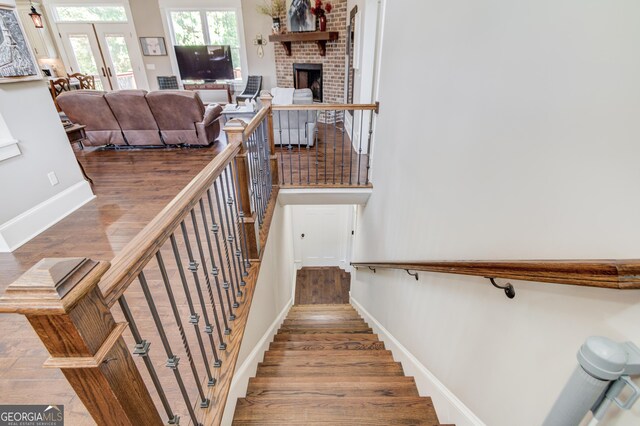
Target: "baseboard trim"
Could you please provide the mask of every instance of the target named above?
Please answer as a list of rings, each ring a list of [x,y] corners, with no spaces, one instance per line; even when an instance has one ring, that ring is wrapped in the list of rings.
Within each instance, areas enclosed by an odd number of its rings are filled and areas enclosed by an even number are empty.
[[[365,320],[374,330],[384,342],[387,349],[393,352],[395,360],[401,362],[406,375],[414,376],[420,395],[431,397],[441,423],[452,423],[458,426],[487,426],[432,373],[412,354],[355,299],[350,297],[351,303]]]
[[[274,321],[270,326],[239,368],[237,368],[231,383],[223,417],[221,425],[231,425],[236,404],[237,398],[246,396],[246,391],[250,377],[254,376],[259,362],[263,359],[263,355],[268,349],[269,345],[285,318],[295,299],[291,298]]]
[[[0,226],[0,253],[12,252],[61,220],[82,206],[95,198],[88,182],[82,181],[70,187],[12,219]]]

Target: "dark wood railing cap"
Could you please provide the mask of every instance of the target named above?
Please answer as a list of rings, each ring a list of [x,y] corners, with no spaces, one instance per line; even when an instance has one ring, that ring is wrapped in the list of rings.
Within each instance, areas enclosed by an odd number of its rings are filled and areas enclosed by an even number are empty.
[[[100,262],[85,258],[45,258],[32,267],[7,288],[4,294],[0,299],[0,313],[16,313],[32,315],[56,315],[68,313],[89,291],[96,287],[101,277],[110,267],[110,262]]]

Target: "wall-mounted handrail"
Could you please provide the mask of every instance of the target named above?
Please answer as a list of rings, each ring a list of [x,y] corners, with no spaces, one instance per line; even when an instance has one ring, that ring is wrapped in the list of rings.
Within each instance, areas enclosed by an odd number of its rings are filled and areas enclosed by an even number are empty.
[[[353,267],[367,267],[375,269],[394,269],[477,276],[559,284],[563,284],[616,289],[640,289],[640,259],[615,259],[611,260],[529,260],[469,261],[427,261],[405,262],[351,262]]]
[[[314,103],[310,104],[301,104],[279,105],[272,105],[273,110],[290,111],[304,110],[306,111],[310,110],[317,111],[317,110],[324,111],[351,111],[355,110],[368,111],[373,111],[378,113],[379,109],[379,103],[369,104],[349,104],[327,103]]]

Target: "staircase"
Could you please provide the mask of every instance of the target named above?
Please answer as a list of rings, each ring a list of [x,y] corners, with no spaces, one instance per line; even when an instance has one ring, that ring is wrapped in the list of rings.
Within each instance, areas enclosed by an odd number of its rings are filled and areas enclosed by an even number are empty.
[[[351,305],[294,305],[257,369],[256,377],[250,379],[246,397],[238,399],[233,425],[311,425],[315,424],[352,425],[362,424],[373,425],[405,424],[418,425],[440,425],[430,398],[419,396],[413,377],[405,377],[400,363],[395,362],[393,357]]]

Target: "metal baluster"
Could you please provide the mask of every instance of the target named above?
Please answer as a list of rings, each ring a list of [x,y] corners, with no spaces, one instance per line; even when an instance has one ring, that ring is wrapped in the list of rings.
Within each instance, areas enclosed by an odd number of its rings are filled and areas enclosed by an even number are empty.
[[[233,180],[233,171],[230,163],[225,171],[227,187],[227,191],[233,198],[236,207],[231,212],[235,211],[235,219],[232,213],[232,220],[236,225],[233,230],[236,243],[236,256],[238,257],[241,268],[242,277],[249,275],[246,270],[246,265],[244,261],[243,248],[243,236],[239,228],[244,225],[244,219],[241,219],[240,212],[241,214],[241,206],[238,206],[239,202],[239,198],[235,191],[235,186]],[[241,283],[242,286],[246,285],[243,279]]]
[[[231,223],[230,227],[233,233],[233,241],[232,248],[234,251],[235,256],[238,270],[239,274],[239,280],[240,286],[245,286],[246,284],[242,277],[244,277],[243,270],[243,263],[241,258],[242,252],[235,225]],[[231,166],[227,166],[224,171],[224,179],[227,192],[227,199],[231,217],[230,220],[231,222],[235,221],[233,211],[238,209],[234,208],[235,204],[235,200],[230,189],[229,180],[228,170]],[[241,295],[239,288],[239,295]],[[231,231],[230,236],[231,238]]]
[[[336,178],[335,174],[336,170],[336,160],[337,138],[337,110],[334,110],[334,131],[333,152],[333,184],[337,183],[336,182]]]
[[[327,123],[328,119],[327,118],[327,112],[325,109],[324,116],[324,132],[323,136],[324,148],[324,184],[328,183],[327,182],[327,152],[328,136]]]
[[[262,194],[261,203],[262,218],[263,222],[266,214],[266,208],[268,201],[268,195],[267,180],[269,175],[268,168],[268,157],[265,148],[266,145],[262,139],[262,144],[258,145],[259,158],[260,164],[260,169],[261,173],[260,176],[261,196]]]
[[[250,268],[251,264],[249,260],[248,243],[247,239],[246,226],[244,216],[244,212],[242,202],[242,197],[238,196],[237,197],[239,204],[239,216],[241,217],[242,225],[244,247],[246,255],[245,260],[245,268]],[[232,169],[232,175],[234,175],[235,180],[231,182],[234,187],[235,192],[237,195],[239,190],[239,185],[238,174],[234,173],[234,169]],[[235,170],[238,171],[237,164],[237,156],[234,160]]]
[[[315,140],[315,160],[316,180],[316,184],[319,184],[319,165],[318,150],[319,136],[318,138],[319,132],[319,120],[320,114],[318,111],[316,119],[316,125],[314,130],[315,136],[314,134]]]
[[[199,265],[194,258],[192,249],[190,245],[190,241],[185,223],[183,220],[180,224],[181,229],[186,248],[189,264],[188,270],[192,272],[192,274],[196,288],[202,312],[205,322],[205,327],[204,331],[208,335],[210,343],[214,356],[215,361],[214,366],[218,367],[222,364],[218,357],[213,336],[213,331],[206,306],[198,274]]]
[[[210,401],[205,396],[202,387],[197,369],[195,365],[188,340],[186,336],[179,311],[173,293],[162,257],[161,253],[159,250],[156,254],[156,258],[161,274],[162,279],[165,287],[172,310],[185,352],[186,353],[201,401],[199,406],[202,408],[208,408]],[[215,382],[207,365],[208,382],[209,386],[213,386]]]
[[[207,385],[212,386],[216,384],[215,378],[213,378],[209,365],[204,343],[198,327],[200,316],[196,313],[190,291],[187,284],[186,277],[183,270],[177,245],[174,234],[170,234],[170,240],[174,254],[174,258],[178,267],[181,281],[186,298],[190,313],[189,323],[193,325],[196,336],[206,370],[209,381]]]
[[[359,141],[358,156],[357,185],[360,185],[361,163],[362,153],[362,137],[364,112],[362,109],[360,112],[360,124]]]
[[[284,168],[285,164],[283,154],[283,148],[284,142],[282,138],[282,130],[281,117],[282,111],[278,111],[278,117],[280,141],[280,146],[279,150],[280,152],[282,179],[282,183],[284,186],[285,182],[285,177]]]
[[[256,176],[256,190],[258,194],[258,203],[256,207],[256,210],[258,214],[259,223],[261,226],[264,218],[263,201],[264,203],[264,194],[262,182],[264,178],[264,173],[263,166],[261,149],[259,145],[259,139],[257,133],[254,133],[253,137],[254,139],[254,156],[255,166],[257,171]]]
[[[231,293],[233,300],[233,305],[232,305],[234,309],[239,307],[239,304],[236,298],[236,289],[235,289],[232,275],[233,271],[229,257],[229,253],[228,242],[226,236],[225,223],[224,218],[222,214],[222,209],[220,199],[220,195],[218,190],[217,179],[214,183],[214,189],[218,211],[218,215],[220,219],[220,226],[222,233],[222,238],[224,249],[229,275],[229,280],[227,281],[225,277],[225,282],[226,288],[231,288]],[[233,314],[229,317],[230,321],[235,319],[235,314]]]
[[[344,165],[345,143],[345,138],[346,116],[346,111],[342,111],[342,125],[341,129],[342,139],[341,165],[341,184],[344,184]]]
[[[309,126],[307,125],[308,121],[305,121],[305,133],[304,131],[306,147],[307,161],[308,168],[307,183],[309,186],[310,182],[310,154],[311,148],[309,144],[309,135],[307,133]],[[314,114],[313,113],[312,111],[307,111],[306,114],[306,120],[309,120],[310,115]]]
[[[300,128],[301,123],[300,120],[300,111],[298,108],[297,113],[297,120],[298,124],[297,128],[298,150],[298,176],[299,182],[297,183],[301,184],[302,182],[301,161],[301,146],[300,133],[301,135]],[[305,127],[306,129],[306,125],[305,123]]]
[[[349,185],[352,185],[352,175],[353,155],[354,149],[353,145],[355,134],[354,135],[355,123],[355,110],[351,110],[352,121],[352,125],[350,141],[350,147],[349,180]]]
[[[223,283],[223,287],[225,291],[229,309],[229,319],[234,321],[235,317],[232,308],[232,303],[229,294],[229,285],[227,279],[218,235],[220,228],[216,221],[213,209],[213,201],[210,192],[208,188],[207,193],[212,221],[211,231],[213,232],[217,250],[219,262],[218,261],[219,268],[213,272],[218,288],[218,293],[220,294],[219,280],[218,279],[219,271],[222,271]],[[231,330],[227,325],[227,321],[225,316],[225,334],[229,334]],[[215,262],[212,258],[212,263],[215,264]],[[220,300],[222,301],[222,297],[220,295]],[[224,304],[223,306],[223,314],[224,312]]]
[[[264,157],[266,176],[267,192],[266,196],[265,207],[267,205],[271,195],[272,183],[272,172],[270,162],[270,147],[268,142],[267,133],[267,124],[266,120],[262,122],[263,136],[263,143]]]
[[[290,172],[290,184],[293,185],[293,178],[292,169],[293,171],[292,162],[292,147],[291,142],[292,140],[291,135],[290,116],[290,112],[291,111],[287,110],[288,132],[288,142],[287,149],[289,154]]]
[[[366,183],[364,183],[368,185],[369,181],[370,164],[371,154],[371,148],[373,129],[373,123],[374,113],[373,109],[370,113],[369,134],[368,138],[367,151],[367,166]]]
[[[193,208],[191,214],[192,223],[194,228],[195,237],[204,275],[206,287],[210,302],[212,305],[213,316],[219,340],[219,348],[223,351],[226,347],[224,342],[218,317],[217,310],[209,276],[208,269],[198,227],[195,211]],[[201,212],[204,216],[204,208],[202,199],[199,201]],[[221,365],[221,360],[216,359],[216,366]],[[208,239],[208,232],[206,232],[206,223],[204,222],[205,229],[205,234]],[[224,312],[222,316],[224,317]]]
[[[171,368],[173,371],[181,393],[189,413],[191,420],[194,424],[201,425],[198,421],[180,373],[179,368],[179,358],[173,352],[167,337],[159,315],[145,277],[143,272],[139,273],[138,278],[155,324],[159,334],[168,359],[167,360],[166,367]]]
[[[194,329],[198,337],[199,343],[204,353],[203,343],[199,332],[198,331],[199,317],[195,310],[188,286],[183,266],[176,239],[173,233],[171,234],[170,239],[179,273],[187,299],[191,314],[190,322],[194,325]],[[224,304],[218,287],[219,296],[222,307],[222,316],[225,321],[225,327],[226,325],[226,319],[224,315]],[[217,354],[214,350],[214,363],[214,367],[221,367],[221,361],[215,358]],[[218,348],[221,350],[227,349],[221,338],[221,343]],[[208,233],[206,233],[207,237],[208,240]],[[206,272],[206,266],[205,268],[205,274]],[[206,229],[206,222],[205,227]]]
[[[220,179],[220,185],[222,192],[221,196],[225,202],[223,206],[227,232],[227,240],[231,254],[230,263],[231,263],[235,279],[235,289],[237,297],[241,297],[243,293],[240,288],[241,282],[241,273],[238,272],[237,258],[235,254],[237,245],[235,241],[236,237],[231,233],[235,228],[229,218],[228,211],[231,207],[233,202],[232,198],[225,191],[225,184],[222,183],[224,179],[221,172]]]
[[[175,415],[172,410],[161,383],[158,377],[154,366],[149,356],[150,342],[143,340],[134,319],[124,295],[122,295],[118,300],[119,304],[130,329],[135,342],[134,354],[142,357],[146,367],[166,413],[169,419],[168,424],[179,424],[179,416]]]

